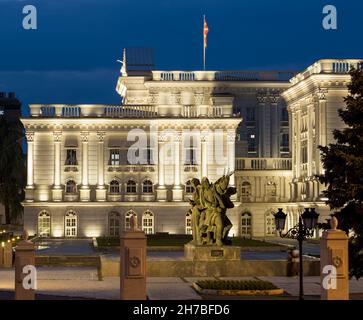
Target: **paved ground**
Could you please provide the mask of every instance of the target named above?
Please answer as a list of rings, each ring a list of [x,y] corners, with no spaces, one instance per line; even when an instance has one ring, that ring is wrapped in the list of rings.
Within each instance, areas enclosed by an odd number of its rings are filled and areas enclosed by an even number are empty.
[[[320,256],[320,244],[316,243],[313,243],[305,241],[303,243],[303,254],[316,256]],[[298,243],[297,240],[285,238],[276,237],[272,237],[270,238],[266,238],[265,241],[268,242],[283,245],[287,245],[293,247],[298,247]]]
[[[119,299],[119,277],[107,277],[102,281],[98,281],[97,276],[97,270],[93,268],[49,268],[43,267],[38,269],[38,292],[40,299],[46,299],[50,298],[59,299],[64,296],[65,297],[92,299]],[[150,300],[195,300],[217,298],[215,297],[201,296],[194,291],[191,286],[193,282],[199,279],[214,279],[212,278],[179,278],[175,277],[163,278],[155,278],[151,277],[147,279],[147,294]],[[298,277],[253,277],[263,280],[269,281],[286,291],[286,295],[278,298],[287,299],[296,299],[298,292]],[[10,269],[0,269],[0,299],[9,299],[13,296],[14,284],[14,270]],[[319,299],[320,290],[319,285],[320,277],[304,277],[304,283],[305,295],[310,299]],[[363,278],[359,281],[353,280],[350,281],[350,292],[353,299],[363,299]],[[222,277],[221,279],[251,279],[251,277]],[[243,297],[243,299],[259,299],[262,297],[247,297]],[[232,299],[231,297],[223,297],[220,299]],[[233,297],[233,299],[242,299],[241,297]]]

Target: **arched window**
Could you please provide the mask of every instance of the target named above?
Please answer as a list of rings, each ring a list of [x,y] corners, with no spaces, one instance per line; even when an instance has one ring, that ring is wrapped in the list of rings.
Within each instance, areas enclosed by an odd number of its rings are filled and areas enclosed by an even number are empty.
[[[185,193],[190,194],[194,192],[194,188],[191,183],[191,180],[188,180],[185,185]]]
[[[65,216],[65,236],[68,237],[76,237],[77,235],[77,217],[76,213],[72,210],[71,210],[67,212]]]
[[[153,191],[153,185],[152,181],[148,180],[144,180],[142,186],[142,192],[145,193],[152,193]]]
[[[153,234],[154,232],[154,216],[152,212],[148,210],[144,212],[142,216],[142,229],[145,233],[146,234]]]
[[[126,186],[126,193],[136,193],[136,182],[132,180],[128,180]]]
[[[66,184],[66,188],[65,192],[68,194],[73,194],[77,192],[77,186],[75,181],[73,180],[68,180]]]
[[[186,229],[185,233],[189,235],[193,234],[192,233],[192,216],[190,211],[189,210],[186,214],[185,221],[185,231]]]
[[[271,197],[275,197],[276,195],[276,184],[274,182],[270,181],[266,184],[266,196]]]
[[[120,186],[118,181],[117,180],[113,180],[110,182],[109,189],[109,193],[112,194],[119,194],[120,192]]]
[[[47,211],[43,210],[39,213],[38,218],[38,236],[41,237],[50,237],[51,231],[51,219],[50,215]]]
[[[136,212],[132,211],[134,210],[129,210],[125,215],[125,229],[129,229],[131,227],[130,220],[132,216],[136,216]]]
[[[276,233],[275,219],[273,213],[271,212],[267,212],[265,216],[265,227],[266,235],[269,236],[275,235]]]
[[[251,237],[251,214],[248,212],[243,212],[241,215],[241,236],[246,238],[247,237]]]
[[[241,193],[242,197],[249,197],[251,194],[251,185],[248,181],[244,181],[242,184],[241,189]]]
[[[109,215],[109,235],[112,236],[119,236],[120,234],[120,214],[117,212],[110,212]]]

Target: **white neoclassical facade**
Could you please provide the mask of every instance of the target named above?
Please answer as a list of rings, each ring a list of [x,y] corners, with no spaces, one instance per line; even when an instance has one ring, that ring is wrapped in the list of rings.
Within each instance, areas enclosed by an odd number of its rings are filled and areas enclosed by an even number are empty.
[[[298,75],[287,72],[214,71],[130,71],[123,67],[116,87],[123,103],[118,106],[99,105],[30,105],[30,116],[23,119],[28,145],[26,198],[24,202],[24,224],[29,233],[47,237],[91,237],[105,235],[117,236],[121,228],[127,226],[131,215],[136,214],[145,232],[191,233],[188,199],[194,189],[189,183],[191,178],[208,177],[212,182],[226,172],[234,171],[230,183],[236,186],[235,208],[228,212],[233,225],[231,235],[249,237],[266,237],[275,235],[273,214],[281,207],[288,213],[288,227],[293,226],[297,221],[298,214],[306,207],[317,207],[322,220],[330,213],[321,196],[322,187],[314,177],[322,171],[317,145],[325,145],[331,141],[331,130],[340,126],[337,109],[344,106],[343,98],[347,93],[348,72],[351,64],[357,65],[358,60],[320,60]]]

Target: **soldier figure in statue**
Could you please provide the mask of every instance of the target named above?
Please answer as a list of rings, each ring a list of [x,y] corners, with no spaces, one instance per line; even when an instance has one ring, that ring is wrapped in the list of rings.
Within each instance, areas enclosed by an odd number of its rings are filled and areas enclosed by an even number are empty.
[[[230,177],[234,173],[228,173],[230,174],[224,175],[213,184],[209,182],[208,178],[204,177],[200,183],[198,179],[192,179],[191,183],[194,188],[193,198],[191,201],[190,199],[192,218],[193,243],[199,245],[218,245],[218,246],[230,244],[228,237],[228,233],[232,226],[232,224],[226,214],[227,209],[235,207],[233,203],[230,199],[231,196],[236,193],[236,188],[228,186]]]

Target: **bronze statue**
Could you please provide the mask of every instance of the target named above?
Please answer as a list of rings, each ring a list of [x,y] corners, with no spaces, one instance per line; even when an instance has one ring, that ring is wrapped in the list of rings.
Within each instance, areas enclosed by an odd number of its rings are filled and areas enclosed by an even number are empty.
[[[228,237],[228,233],[232,226],[232,224],[226,214],[227,209],[235,207],[233,203],[230,199],[231,196],[236,193],[236,188],[228,186],[230,177],[234,173],[232,172],[219,178],[214,184],[209,182],[208,178],[204,177],[201,182],[195,178],[190,181],[194,189],[193,197],[190,201],[192,208],[190,209],[192,216],[192,223],[193,243],[199,245],[218,245],[218,246],[230,244]]]

